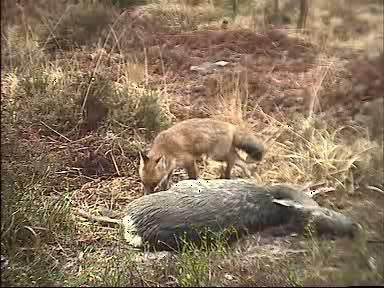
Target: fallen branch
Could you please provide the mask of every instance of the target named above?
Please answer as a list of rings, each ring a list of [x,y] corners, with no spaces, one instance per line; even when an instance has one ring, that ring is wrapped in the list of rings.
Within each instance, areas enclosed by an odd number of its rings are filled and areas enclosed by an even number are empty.
[[[45,123],[42,121],[40,121],[42,124],[50,130],[52,131],[63,138],[69,142],[72,142],[70,139],[65,136],[49,126]]]
[[[366,188],[371,190],[374,191],[381,193],[383,195],[384,195],[384,191],[379,188],[374,186],[366,185]]]
[[[76,209],[78,210],[74,210],[74,214],[79,216],[83,217],[92,221],[98,222],[102,224],[109,224],[122,225],[122,221],[117,219],[113,219],[108,217],[100,216],[96,216],[89,213],[81,209]]]

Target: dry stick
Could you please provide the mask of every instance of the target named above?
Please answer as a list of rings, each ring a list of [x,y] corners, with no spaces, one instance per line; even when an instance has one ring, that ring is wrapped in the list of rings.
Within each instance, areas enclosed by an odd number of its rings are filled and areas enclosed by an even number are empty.
[[[90,138],[94,135],[88,135],[84,137],[73,141],[71,141],[71,144],[77,143],[89,138]]]
[[[116,20],[110,27],[110,33],[112,33],[116,41],[116,46],[117,44],[120,54],[122,50],[121,49],[120,44],[118,40],[118,38],[115,32],[114,31],[114,27],[118,20],[126,14],[127,14],[127,11],[124,11],[123,13],[119,15],[119,16]],[[112,51],[114,48],[113,46]],[[133,22],[132,20],[131,24]]]
[[[169,100],[169,96],[167,92],[167,87],[166,72],[163,58],[160,45],[159,47],[158,45],[160,59],[162,70],[163,78],[164,92],[166,96],[164,101],[164,97],[163,100],[164,102],[162,103],[167,102],[164,104],[166,107],[167,113],[170,115],[174,116],[170,110],[169,104],[170,98]]]
[[[297,24],[297,28],[300,29],[305,30],[306,26],[307,19],[309,7],[309,1],[307,0],[300,0],[300,14],[299,19]]]
[[[121,56],[122,52],[120,45],[119,40],[113,28],[114,27],[110,27],[110,34],[111,32],[115,40],[116,44],[117,47],[120,54]],[[120,64],[122,64],[123,64],[124,60],[120,58]],[[112,52],[115,48],[115,45],[114,44],[111,50]],[[118,67],[119,71],[118,75],[120,75],[120,65]],[[120,80],[120,77],[119,78]]]
[[[113,27],[117,22],[118,18],[110,28],[110,34],[111,32],[115,40],[117,48],[121,56],[123,54],[122,50],[120,46],[119,40],[117,36]],[[127,12],[128,11],[124,11],[119,17],[119,18],[126,14]],[[137,16],[131,21],[130,26],[131,26],[138,16]],[[119,58],[121,59],[120,64],[125,64],[124,63],[124,58]],[[111,50],[112,52],[116,46],[114,44]],[[119,64],[118,70],[119,68],[119,74],[120,76],[120,71],[121,69]],[[129,28],[130,30],[130,27]],[[120,80],[120,77],[119,78]]]
[[[120,143],[121,142],[117,142],[118,145],[120,149],[121,154],[125,159],[126,157],[124,151]]]
[[[298,137],[309,145],[311,146],[313,145],[310,141],[306,139],[302,136],[296,132],[290,126],[284,127],[291,132],[293,134]],[[267,116],[266,117],[271,119],[276,123],[277,123],[282,127],[286,126],[287,125],[285,125],[276,119],[269,115],[263,112],[262,111],[263,116]]]
[[[309,98],[308,111],[308,116],[311,117],[312,117],[313,112],[314,108],[314,104],[316,99],[315,92],[313,90],[315,89],[310,89],[306,87],[305,87],[304,91],[308,94],[309,94]]]
[[[29,34],[30,34],[28,30],[29,30],[27,26],[25,13],[24,8],[23,6],[17,3],[16,4],[17,8],[20,10],[21,14],[22,25],[24,29],[26,37],[29,38]],[[31,64],[32,64],[33,60],[32,59],[32,52],[30,52],[29,54],[28,52],[28,57]],[[29,39],[25,39],[29,42]]]
[[[66,9],[59,19],[58,20],[53,28],[54,29],[50,29],[50,26],[45,23],[44,24],[46,27],[50,32],[50,33],[47,38],[42,48],[45,49],[45,48],[48,43],[49,37],[53,36],[53,37],[55,41],[59,48],[60,46],[57,40],[57,39],[54,34],[54,32],[64,17],[65,15],[74,5],[70,4]],[[38,14],[40,14],[39,16],[46,20],[45,16],[41,13]]]
[[[325,77],[327,76],[328,72],[333,64],[333,60],[330,65],[326,66],[326,71],[322,73],[321,77],[320,75],[320,80],[316,86],[311,89],[311,91],[308,90],[310,89],[306,89],[310,94],[310,101],[308,109],[308,113],[309,117],[311,117],[313,113],[314,109],[314,106],[315,100],[320,107],[320,105],[318,97],[318,91],[319,91],[321,86],[324,81]]]
[[[74,214],[79,216],[83,217],[92,221],[98,222],[102,224],[109,224],[122,225],[122,220],[115,219],[107,217],[101,216],[96,216],[86,212],[83,210],[79,208],[75,210],[74,209]]]
[[[120,172],[118,168],[117,164],[113,155],[112,149],[106,152],[106,156],[109,152],[111,155],[111,157],[114,164],[115,169],[119,177],[120,176],[121,176]]]
[[[165,93],[167,92],[166,74],[165,69],[164,63],[162,55],[160,46],[158,46],[160,59],[163,75],[163,82]]]
[[[248,86],[249,80],[249,75],[248,70],[247,68],[245,75],[246,75],[246,79],[243,81],[246,83],[245,86],[246,90],[245,88],[245,99],[242,109],[242,111],[244,106],[245,113],[244,111],[245,116],[247,115],[247,111],[249,96],[249,84]],[[239,83],[240,81],[240,73],[239,75]]]
[[[102,55],[100,55],[96,64],[94,71],[92,71],[92,76],[90,78],[88,82],[87,90],[85,94],[85,95],[81,108],[80,112],[81,116],[82,117],[88,97],[89,93],[93,78],[94,78],[95,72],[98,66],[101,61]]]
[[[148,86],[148,81],[149,83],[148,77],[149,79],[148,72],[148,61],[146,49],[145,45],[144,38],[142,38],[144,54],[145,71],[145,83],[147,88]]]
[[[371,190],[374,191],[381,193],[383,195],[384,195],[384,191],[379,188],[374,186],[366,185],[366,188]]]
[[[40,120],[41,123],[46,127],[55,133],[63,138],[69,142],[72,142],[70,139],[65,136],[49,126],[47,124]]]
[[[139,37],[143,44],[144,59],[145,73],[145,86],[147,89],[148,85],[148,81],[149,83],[148,76],[148,63],[147,50],[145,46],[144,36],[143,38],[136,30],[136,35]]]
[[[24,228],[29,231],[30,231],[33,236],[34,236],[35,240],[35,247],[38,247],[40,243],[40,239],[38,235],[31,226],[25,225],[24,224]]]
[[[12,228],[14,224],[15,217],[14,217],[17,212],[14,212],[11,216],[11,222],[9,226],[5,232],[2,232],[2,236],[3,235],[9,234],[8,233]],[[5,226],[5,222],[2,226],[2,231],[6,230],[5,229],[4,224]]]

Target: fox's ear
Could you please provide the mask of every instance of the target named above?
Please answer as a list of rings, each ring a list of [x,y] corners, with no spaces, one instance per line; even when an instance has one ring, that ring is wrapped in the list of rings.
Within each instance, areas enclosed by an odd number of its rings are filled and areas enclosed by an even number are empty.
[[[140,163],[142,162],[144,163],[148,161],[149,159],[147,155],[142,151],[139,151]]]
[[[140,177],[143,177],[143,173],[145,164],[148,160],[148,158],[145,154],[140,151],[139,154],[140,159],[139,164],[139,171]]]
[[[166,156],[164,155],[163,155],[155,162],[157,163],[157,167],[161,169],[166,170],[167,166],[166,160]]]

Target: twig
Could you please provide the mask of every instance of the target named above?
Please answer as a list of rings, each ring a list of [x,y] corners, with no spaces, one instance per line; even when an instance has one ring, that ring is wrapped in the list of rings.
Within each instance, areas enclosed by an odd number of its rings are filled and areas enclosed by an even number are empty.
[[[57,144],[55,143],[60,142],[55,139],[49,136],[47,136],[48,139],[52,141],[53,142],[49,142],[47,143]]]
[[[145,46],[145,42],[143,37],[142,39],[143,45],[144,56],[145,70],[145,81],[146,89],[148,86],[149,77],[148,74],[148,61],[147,50]]]
[[[113,154],[112,150],[109,150],[106,154],[110,153],[111,155],[112,160],[114,164],[115,169],[118,175],[118,176],[122,176],[121,175],[116,162],[114,157]]]
[[[14,220],[15,216],[14,218],[15,213],[18,213],[16,212],[14,213],[13,213],[11,218],[11,222],[9,226],[5,232],[2,232],[2,235],[6,235],[12,228],[14,224]],[[4,228],[2,224],[2,231],[3,231],[5,227]]]
[[[41,123],[46,127],[55,133],[63,138],[69,142],[73,142],[71,140],[57,131],[52,128],[42,121],[40,120]]]
[[[45,42],[44,43],[42,48],[45,49],[47,44],[48,44],[50,38],[52,35],[57,45],[60,47],[59,43],[58,43],[57,39],[54,34],[55,31],[68,11],[74,7],[74,5],[70,4],[66,9],[64,13],[61,15],[59,19],[54,26],[53,29],[50,29],[50,25],[47,25],[45,22],[44,25],[49,31],[50,32]],[[46,20],[46,19],[42,13],[38,13],[40,14],[39,16]]]
[[[366,188],[380,193],[384,195],[384,191],[379,188],[374,186],[366,185]]]
[[[98,58],[94,69],[89,80],[87,90],[84,96],[84,99],[81,108],[80,112],[82,118],[84,112],[86,103],[88,99],[89,91],[90,93],[90,88],[92,84],[92,80],[94,79],[94,75],[96,75],[96,72],[100,64],[103,57],[103,53],[100,53]],[[113,26],[117,23],[118,19],[125,13],[122,13],[114,22],[112,25],[112,27],[109,32],[105,40],[104,41],[103,48],[104,50],[110,37]]]
[[[93,135],[90,135],[86,136],[82,138],[72,141],[71,144],[77,143],[82,141],[91,137],[93,137]]]
[[[131,129],[132,127],[125,125],[114,119],[111,120],[116,123],[122,127],[124,128],[128,128]]]
[[[167,92],[167,88],[166,75],[164,63],[162,55],[160,46],[158,46],[160,59],[162,69],[163,77],[163,83],[165,92]]]
[[[81,209],[76,209],[75,211],[74,209],[74,214],[79,216],[83,217],[92,221],[98,222],[102,224],[109,224],[122,225],[122,220],[114,219],[108,217],[102,216],[98,216],[92,215],[89,213],[88,213]]]
[[[120,142],[117,143],[120,149],[121,155],[122,156],[125,158],[126,158],[124,151],[124,150],[121,146]]]
[[[384,243],[384,240],[383,240],[377,239],[379,240],[367,240],[368,243],[382,243],[380,244]]]
[[[35,238],[35,247],[38,247],[40,243],[40,239],[39,237],[32,227],[27,225],[24,225],[24,228],[31,232],[31,233]]]
[[[82,117],[83,117],[86,103],[87,102],[90,89],[90,88],[92,84],[92,80],[96,78],[92,75],[94,75],[97,68],[100,62],[101,56],[98,59],[95,69],[92,73],[91,77],[89,79],[87,89],[85,94],[84,97],[80,112],[81,116]]]

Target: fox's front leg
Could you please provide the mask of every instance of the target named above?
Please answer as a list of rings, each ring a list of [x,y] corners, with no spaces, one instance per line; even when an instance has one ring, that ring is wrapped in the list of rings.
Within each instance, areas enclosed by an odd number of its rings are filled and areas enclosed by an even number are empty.
[[[159,191],[165,191],[169,189],[169,183],[171,179],[173,172],[172,170],[167,176],[161,183],[160,188],[161,190]]]
[[[231,172],[237,158],[236,157],[236,151],[235,153],[231,153],[227,155],[226,163],[226,167],[224,173],[224,178],[227,179],[231,179]]]
[[[190,179],[198,180],[199,174],[196,162],[195,160],[192,160],[185,163],[185,167],[187,171],[187,173]]]

